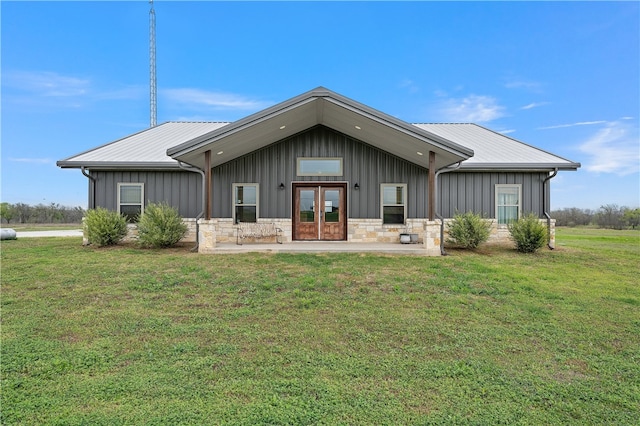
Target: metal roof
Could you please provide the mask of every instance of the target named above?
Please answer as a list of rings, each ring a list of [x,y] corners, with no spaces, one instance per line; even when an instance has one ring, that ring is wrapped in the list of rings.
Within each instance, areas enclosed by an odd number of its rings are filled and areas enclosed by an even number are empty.
[[[211,159],[211,166],[216,166],[318,125],[323,125],[356,139],[362,141],[396,156],[424,167],[427,167],[429,150],[435,152],[435,167],[439,168],[459,162],[473,156],[473,151],[466,147],[417,127],[322,87],[319,87],[194,139],[169,149],[167,153],[173,158],[204,169],[204,152],[211,150],[214,154]]]
[[[580,167],[580,163],[576,163],[491,130],[475,124],[469,123],[443,124],[426,124],[422,123],[414,125],[437,135],[473,149],[474,156],[462,162],[460,169],[485,170],[497,169],[502,170],[535,170],[546,169],[575,170]]]
[[[57,162],[58,166],[64,168],[77,168],[84,167],[96,169],[101,168],[143,168],[147,169],[152,168],[164,169],[169,168],[179,168],[177,161],[173,159],[166,154],[167,149],[176,145],[180,144],[229,124],[222,122],[168,122],[126,137],[99,147],[92,149]]]
[[[436,169],[461,161],[461,170],[577,170],[579,164],[474,124],[410,124],[380,112],[323,88],[318,88],[233,123],[215,122],[168,122],[57,162],[58,166],[64,168],[115,169],[179,169],[178,160],[202,167],[202,152],[211,149],[214,154],[212,159],[215,166],[312,127],[321,124],[377,147],[396,156],[426,167],[426,158],[417,152],[436,151]]]

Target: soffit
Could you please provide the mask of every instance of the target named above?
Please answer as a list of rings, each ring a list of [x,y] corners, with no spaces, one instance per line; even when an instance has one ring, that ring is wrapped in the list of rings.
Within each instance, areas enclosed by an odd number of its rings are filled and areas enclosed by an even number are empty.
[[[426,167],[428,163],[428,151],[436,152],[436,169],[467,159],[473,155],[472,150],[363,105],[323,88],[319,88],[309,92],[182,144],[169,149],[166,153],[173,158],[204,169],[204,152],[212,150],[212,166],[216,166],[301,132],[317,125],[323,125],[416,164]]]

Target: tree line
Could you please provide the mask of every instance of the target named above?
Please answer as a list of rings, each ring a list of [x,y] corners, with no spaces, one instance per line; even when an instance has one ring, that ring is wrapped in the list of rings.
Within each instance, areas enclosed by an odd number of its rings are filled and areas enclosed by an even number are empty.
[[[630,228],[634,229],[640,225],[640,208],[633,209],[615,204],[602,205],[598,210],[574,208],[568,208],[552,211],[551,215],[556,221],[556,226],[597,226],[602,228],[621,229]],[[4,202],[0,204],[0,219],[2,223],[10,224],[21,223],[80,223],[87,212],[82,208],[63,206],[56,203],[46,204],[40,204],[33,206],[22,203],[11,204]]]
[[[551,217],[556,220],[556,226],[566,226],[571,227],[593,225],[601,228],[620,229],[630,228],[634,229],[640,225],[640,208],[633,209],[623,206],[621,207],[615,204],[607,204],[594,211],[589,209],[567,208],[551,212]]]
[[[0,219],[2,223],[8,224],[27,223],[43,224],[60,223],[81,223],[86,211],[81,207],[73,207],[63,206],[57,203],[45,204],[39,204],[34,206],[23,203],[12,204],[4,202],[0,204]]]

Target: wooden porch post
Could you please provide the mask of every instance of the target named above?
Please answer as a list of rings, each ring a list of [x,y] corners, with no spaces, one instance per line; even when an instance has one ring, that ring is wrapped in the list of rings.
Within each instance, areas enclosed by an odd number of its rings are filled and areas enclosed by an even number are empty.
[[[435,180],[435,152],[429,151],[428,177],[428,221],[434,221],[435,215],[435,193],[436,189]]]
[[[204,155],[205,155],[205,199],[204,201],[205,205],[205,209],[204,220],[211,220],[212,202],[211,198],[212,182],[211,154],[211,150],[207,150]]]

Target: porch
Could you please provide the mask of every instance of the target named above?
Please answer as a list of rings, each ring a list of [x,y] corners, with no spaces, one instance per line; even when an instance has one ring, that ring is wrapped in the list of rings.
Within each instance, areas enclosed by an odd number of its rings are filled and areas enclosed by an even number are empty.
[[[426,256],[429,254],[422,243],[416,244],[384,243],[360,243],[344,241],[335,242],[321,241],[308,242],[298,241],[293,241],[281,244],[273,243],[255,243],[239,245],[232,243],[220,243],[216,244],[215,248],[210,249],[207,253],[218,254],[235,254],[255,252],[284,253],[358,253]]]
[[[248,242],[241,245],[236,244],[236,225],[228,218],[206,220],[202,219],[198,220],[198,252],[203,253],[239,253],[251,251],[290,252],[305,252],[309,253],[332,252],[367,252],[409,254],[428,256],[440,256],[440,221],[428,221],[420,222],[420,227],[416,226],[412,228],[418,237],[418,243],[412,244],[400,244],[400,234],[405,227],[394,229],[383,228],[380,222],[380,229],[367,230],[367,226],[371,225],[370,221],[351,221],[346,240],[338,241],[301,241],[292,239],[292,219],[268,219],[283,231],[282,236],[283,243],[279,245],[274,237],[272,241],[264,241]],[[356,232],[358,229],[363,232]]]

